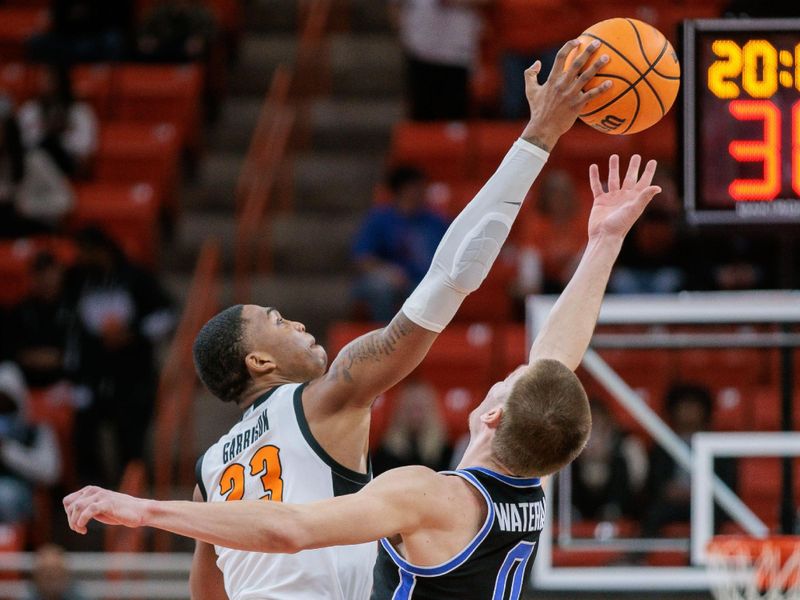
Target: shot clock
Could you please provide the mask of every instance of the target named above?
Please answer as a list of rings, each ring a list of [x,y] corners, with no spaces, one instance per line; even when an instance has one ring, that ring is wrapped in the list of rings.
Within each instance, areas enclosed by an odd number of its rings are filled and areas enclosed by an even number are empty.
[[[777,223],[800,222],[800,20],[687,20],[684,31],[684,122],[683,127],[685,203],[689,220],[695,223]]]

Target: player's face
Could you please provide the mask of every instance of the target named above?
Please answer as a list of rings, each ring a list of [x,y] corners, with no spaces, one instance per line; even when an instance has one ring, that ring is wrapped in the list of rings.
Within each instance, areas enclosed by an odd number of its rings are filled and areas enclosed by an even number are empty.
[[[324,374],[327,364],[327,355],[323,347],[316,343],[315,338],[305,330],[305,326],[301,323],[284,318],[276,308],[253,305],[246,305],[243,310],[243,316],[246,320],[246,341],[251,351],[263,351],[272,356],[280,373],[292,380],[300,382],[316,378]]]

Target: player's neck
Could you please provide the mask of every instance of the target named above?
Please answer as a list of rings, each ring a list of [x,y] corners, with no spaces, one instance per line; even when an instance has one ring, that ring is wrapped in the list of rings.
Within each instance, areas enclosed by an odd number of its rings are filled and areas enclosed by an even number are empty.
[[[269,391],[269,390],[288,382],[280,381],[263,381],[253,384],[246,394],[243,395],[242,400],[237,404],[240,410],[244,411],[254,404],[259,398]]]
[[[491,448],[491,439],[484,439],[471,441],[457,467],[459,469],[470,467],[484,467],[498,473],[513,476],[511,472],[494,458]]]

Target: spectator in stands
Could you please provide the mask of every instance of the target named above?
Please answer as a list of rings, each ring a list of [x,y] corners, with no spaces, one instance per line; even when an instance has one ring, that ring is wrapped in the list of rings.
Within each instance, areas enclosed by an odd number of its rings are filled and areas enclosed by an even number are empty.
[[[518,227],[517,238],[517,296],[523,298],[532,293],[560,293],[571,277],[583,252],[586,241],[587,210],[581,205],[574,181],[568,172],[561,170],[554,170],[545,172],[533,209],[525,212]]]
[[[24,521],[31,516],[33,486],[39,485],[54,485],[60,477],[61,461],[59,446],[54,432],[46,425],[32,423],[28,416],[29,393],[21,371],[17,365],[11,362],[2,362],[0,366],[0,523],[16,523]]]
[[[92,403],[77,414],[76,429],[77,468],[83,480],[105,482],[104,467],[98,452],[98,437],[104,427],[109,426],[114,434],[117,465],[111,465],[111,472],[120,474],[129,461],[142,458],[146,432],[151,418],[156,390],[155,347],[172,330],[175,319],[169,298],[154,275],[130,263],[115,242],[99,229],[86,229],[77,236],[79,252],[77,264],[67,275],[64,294],[77,313],[77,326],[80,333],[80,379],[92,392]]]
[[[72,580],[64,551],[61,547],[52,544],[48,544],[38,549],[35,556],[32,574],[31,590],[25,600],[82,600],[86,598]]]
[[[137,35],[137,52],[140,60],[156,62],[182,62],[205,61],[208,57],[216,32],[214,15],[205,4],[197,0],[160,0],[145,16],[139,27]]]
[[[23,104],[17,114],[24,144],[29,149],[40,148],[45,151],[64,173],[71,177],[83,176],[88,173],[91,161],[97,151],[98,141],[98,121],[94,111],[90,105],[75,98],[72,87],[70,72],[67,67],[51,66],[47,71],[41,95]]]
[[[63,296],[64,269],[50,252],[42,252],[35,257],[31,266],[31,289],[27,297],[11,310],[7,328],[8,355],[20,366],[29,385],[33,387],[43,387],[52,385],[66,378],[66,355],[68,335],[74,321],[74,311],[67,305]]]
[[[692,262],[696,259],[690,249],[687,234],[682,226],[681,201],[673,175],[668,168],[661,168],[655,179],[654,185],[659,185],[662,191],[634,227],[626,240],[609,284],[610,290],[615,293],[630,294],[644,294],[673,293],[686,288],[689,282],[688,271]]]
[[[587,446],[572,465],[572,503],[580,518],[590,520],[616,520],[622,517],[631,517],[637,514],[638,502],[647,472],[647,457],[643,445],[635,437],[624,435],[616,426],[611,415],[602,403],[595,400],[591,403],[592,423],[592,432]]]
[[[655,445],[650,453],[646,493],[648,510],[644,514],[642,532],[645,537],[656,537],[661,531],[663,527],[672,523],[688,523],[690,516],[691,478],[687,470],[678,466],[670,454],[659,445]],[[710,430],[713,406],[711,392],[701,385],[677,384],[668,389],[666,400],[666,410],[667,422],[673,430],[685,443],[689,444],[694,433]],[[735,489],[736,471],[735,462],[729,459],[718,459],[715,463],[715,473],[731,487]]]
[[[446,426],[439,408],[435,389],[423,380],[410,381],[402,387],[397,399],[388,428],[377,451],[372,454],[372,464],[376,474],[395,468],[408,465],[424,465],[435,470],[444,470],[448,468],[453,450],[448,441]]]
[[[392,170],[387,177],[387,186],[392,198],[388,204],[376,206],[368,213],[357,235],[353,249],[353,258],[359,274],[354,291],[356,302],[364,305],[367,312],[366,318],[376,321],[387,322],[394,316],[401,300],[414,288],[427,271],[437,246],[447,227],[446,221],[426,206],[426,178],[422,172],[412,167],[400,166]]]
[[[29,39],[28,50],[31,58],[36,61],[69,65],[81,62],[112,61],[119,60],[125,55],[129,32],[133,21],[133,0],[51,0],[50,12],[51,30]]]
[[[481,9],[491,4],[493,0],[392,0],[392,15],[398,29],[405,56],[408,100],[411,118],[415,120],[463,120],[469,115],[469,89],[470,72],[477,61],[483,21]]]
[[[23,146],[19,126],[9,101],[0,96],[0,238],[12,238],[49,231],[71,209],[74,202],[73,193],[66,178],[46,153],[39,149],[26,151]]]

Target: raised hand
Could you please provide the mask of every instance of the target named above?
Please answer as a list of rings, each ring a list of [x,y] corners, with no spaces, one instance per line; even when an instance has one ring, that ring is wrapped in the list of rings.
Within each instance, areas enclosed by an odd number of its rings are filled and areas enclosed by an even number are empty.
[[[599,47],[600,43],[596,41],[588,45],[569,67],[565,69],[567,57],[579,44],[579,40],[572,40],[564,45],[558,53],[547,81],[543,84],[539,84],[538,75],[541,69],[541,62],[537,60],[525,73],[526,96],[530,105],[531,117],[522,137],[548,151],[552,149],[559,137],[572,126],[587,102],[611,88],[611,82],[607,80],[600,85],[584,93],[583,88],[609,59],[608,55],[603,54],[583,71],[591,56]]]
[[[610,156],[607,192],[601,185],[598,165],[592,164],[590,168],[590,184],[594,199],[593,205],[589,220],[589,239],[605,236],[623,238],[655,195],[661,191],[660,187],[651,185],[658,163],[654,160],[649,160],[640,178],[639,176],[641,158],[638,154],[631,157],[624,180],[620,184],[619,158],[617,154]]]
[[[138,527],[142,525],[146,500],[141,499],[93,486],[88,486],[64,498],[63,503],[70,527],[73,531],[83,534],[87,533],[87,525],[93,519],[104,524],[131,527]]]

